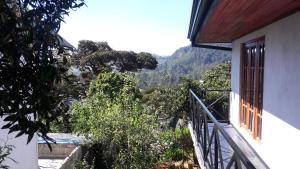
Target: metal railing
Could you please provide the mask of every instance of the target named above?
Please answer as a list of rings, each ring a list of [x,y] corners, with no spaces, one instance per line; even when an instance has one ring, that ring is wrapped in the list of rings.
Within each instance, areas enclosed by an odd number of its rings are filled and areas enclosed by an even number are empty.
[[[230,89],[225,90],[223,89],[221,90],[217,89],[201,90],[197,89],[199,90],[195,93],[199,94],[200,98],[202,98],[202,102],[205,104],[208,109],[212,114],[218,121],[219,122],[229,123],[229,101]],[[195,91],[195,90],[196,89],[192,90]]]
[[[222,124],[217,121],[217,120],[209,110],[204,104],[196,95],[192,90],[189,90],[190,119],[192,123],[193,130],[196,137],[197,142],[199,143],[202,150],[204,164],[205,164],[206,168],[213,169],[219,169],[217,168],[225,169],[229,169],[233,168],[238,169],[245,169],[243,168],[251,169],[255,169],[255,167],[249,159],[245,155],[238,146],[233,140],[227,132],[223,129]],[[224,151],[222,150],[221,141],[226,143],[230,148],[232,153],[224,154]]]

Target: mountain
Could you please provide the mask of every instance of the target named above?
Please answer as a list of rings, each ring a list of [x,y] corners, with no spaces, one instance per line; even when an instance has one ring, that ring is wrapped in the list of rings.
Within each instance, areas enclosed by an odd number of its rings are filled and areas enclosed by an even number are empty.
[[[169,59],[169,56],[162,56],[154,54],[152,54],[156,59],[158,63],[158,64],[162,64],[163,63]]]
[[[231,57],[231,53],[226,51],[217,50],[200,48],[188,46],[182,47],[175,51],[172,55],[167,57],[163,57],[156,55],[154,55],[159,63],[157,68],[154,70],[142,70],[137,76],[139,80],[139,86],[142,88],[150,88],[155,86],[159,86],[170,87],[175,86],[179,81],[181,77],[186,77],[192,79],[197,80],[201,79],[203,73],[212,67],[218,64],[230,61]]]

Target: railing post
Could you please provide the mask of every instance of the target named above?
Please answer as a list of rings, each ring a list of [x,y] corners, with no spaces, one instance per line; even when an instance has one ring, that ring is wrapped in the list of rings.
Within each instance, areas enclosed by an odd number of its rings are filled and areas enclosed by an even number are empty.
[[[193,128],[195,131],[196,125],[196,113],[197,115],[196,103],[193,98],[193,122],[192,120],[193,124]],[[197,133],[196,132],[196,134],[197,134]]]
[[[238,169],[246,168],[249,169],[255,169],[253,164],[242,151],[230,136],[223,128],[223,127],[217,120],[204,104],[193,92],[194,91],[189,90],[190,94],[189,96],[190,102],[190,106],[191,118],[193,127],[193,131],[198,139],[194,140],[199,142],[197,144],[201,146],[203,154],[203,158],[204,164],[209,168],[219,169],[219,165],[223,169],[232,167]],[[220,139],[219,134],[220,134],[231,148],[233,150],[233,154],[230,159],[229,162],[225,161],[223,159],[222,148]],[[210,125],[209,124],[213,125],[214,129],[210,135],[209,129]],[[223,165],[227,162],[226,167]],[[214,147],[214,151],[213,152],[212,147]],[[213,146],[212,143],[216,144]]]
[[[218,131],[218,129],[216,129],[214,140],[214,157],[215,169],[218,169],[218,150],[219,150],[217,137]]]
[[[189,94],[189,108],[188,115],[190,119],[192,119],[192,115],[191,117],[192,111],[192,95],[190,91],[189,92],[188,96]]]
[[[204,130],[203,135],[204,133],[203,147],[202,146],[204,155],[204,161],[207,161],[207,132],[208,128],[207,124],[208,126],[207,121],[205,114],[203,114],[204,120]]]

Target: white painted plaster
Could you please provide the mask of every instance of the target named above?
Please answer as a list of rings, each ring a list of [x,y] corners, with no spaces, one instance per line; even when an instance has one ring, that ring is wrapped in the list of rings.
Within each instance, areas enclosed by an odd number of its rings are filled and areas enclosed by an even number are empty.
[[[231,122],[241,133],[244,137],[263,159],[267,164],[271,168],[279,169],[286,168],[292,169],[296,168],[300,168],[299,162],[300,142],[300,11],[294,14],[247,35],[238,39],[233,42],[232,63],[232,90],[230,98],[231,103],[230,110],[230,118]],[[244,129],[239,127],[239,97],[240,47],[241,43],[257,38],[265,35],[265,62],[263,96],[263,108],[262,137],[260,143],[254,140]]]
[[[16,161],[17,162],[14,162],[8,159],[3,163],[11,167],[9,168],[11,169],[38,169],[38,161],[37,140],[37,136],[34,136],[29,144],[25,144],[27,143],[27,136],[24,135],[17,138],[15,138],[16,133],[12,133],[8,134],[8,130],[1,129],[4,123],[5,124],[1,118],[0,121],[0,136],[1,142],[0,140],[0,145],[3,145],[3,140],[8,145],[13,145],[14,147],[12,154],[8,157],[10,157]]]

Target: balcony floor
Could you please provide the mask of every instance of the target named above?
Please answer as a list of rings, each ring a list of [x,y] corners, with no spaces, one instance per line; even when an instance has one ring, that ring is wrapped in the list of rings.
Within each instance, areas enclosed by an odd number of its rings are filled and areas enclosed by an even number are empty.
[[[268,168],[265,164],[251,147],[235,128],[230,124],[224,123],[220,124],[224,127],[223,128],[229,135],[232,139],[239,147],[246,156],[252,163],[258,169],[263,169]],[[222,157],[224,161],[224,164],[226,167],[231,158],[233,153],[233,149],[231,147],[226,141],[222,135],[223,134],[219,134],[222,153]],[[195,150],[200,164],[201,166],[201,161],[199,161],[199,159],[203,159],[203,156],[200,144],[195,144],[196,142],[195,132],[191,132],[192,138],[194,143]],[[209,130],[209,135],[210,135],[213,129],[213,124],[209,122],[208,126]],[[192,131],[192,125],[193,124],[189,123],[189,127],[190,131]],[[214,149],[214,145],[212,145],[212,157],[213,155]],[[202,161],[202,168],[204,168],[204,165]],[[219,166],[221,165],[220,163]]]

